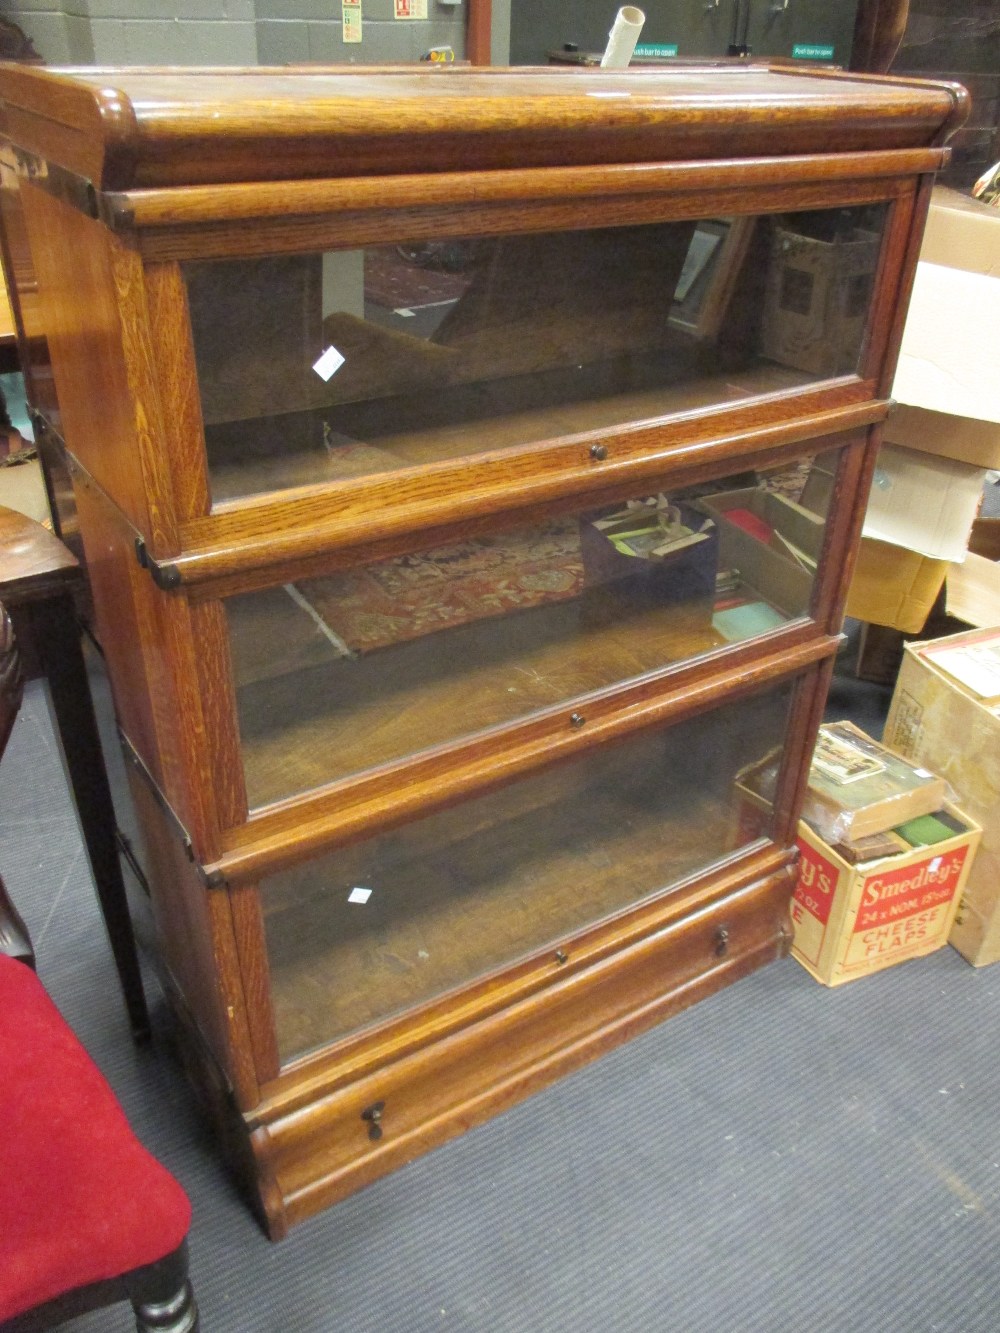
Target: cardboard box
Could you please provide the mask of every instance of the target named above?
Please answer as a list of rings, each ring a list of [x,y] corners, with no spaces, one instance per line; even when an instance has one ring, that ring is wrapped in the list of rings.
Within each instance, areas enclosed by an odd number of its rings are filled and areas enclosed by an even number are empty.
[[[977,198],[943,186],[936,186],[932,193],[932,199],[921,247],[920,261],[964,269],[981,275],[1000,278],[1000,232],[996,230],[997,211]]]
[[[861,544],[847,599],[846,614],[857,619],[909,633],[920,633],[952,566],[945,560],[934,560],[903,548],[864,538]]]
[[[969,541],[969,551],[991,560],[1000,562],[1000,517],[980,517],[975,521]]]
[[[963,563],[950,565],[947,573],[946,608],[949,615],[972,626],[987,627],[1000,625],[1000,519],[980,519],[974,524],[969,550]]]
[[[883,441],[900,445],[918,451],[951,459],[987,469],[1000,468],[1000,427],[995,423],[934,411],[897,402],[890,412],[883,426]]]
[[[833,987],[936,950],[946,944],[981,835],[977,825],[954,806],[948,804],[944,811],[963,829],[950,839],[859,865],[850,864],[803,821],[799,824],[797,843],[800,853],[799,874],[792,907],[794,937],[791,953],[818,981]]]
[[[829,239],[801,234],[788,228],[776,227],[770,253],[762,323],[761,350],[766,357],[781,364],[822,376],[855,372],[868,314],[868,306],[880,244],[878,235],[856,229]]]
[[[992,649],[1000,655],[1000,630],[978,630],[933,641],[907,645],[885,729],[885,742],[911,759],[946,776],[960,804],[983,829],[982,844],[964,889],[961,906],[951,934],[951,942],[973,965],[980,966],[1000,960],[1000,708],[984,702],[970,689],[942,668],[941,649],[959,646]]]
[[[802,568],[815,572],[821,553],[825,527],[822,511],[805,506],[778,492],[769,491],[761,487],[745,487],[704,496],[698,503],[717,520],[727,518],[733,511],[746,510],[758,518],[771,532],[766,544],[773,550]]]
[[[882,445],[877,459],[863,527],[864,538],[895,545],[934,560],[950,562],[963,561],[982,496],[987,470],[949,459],[934,457],[894,445]]]
[[[763,600],[792,618],[808,611],[815,568],[821,549],[824,524],[822,519],[785,497],[754,486],[702,497],[696,504],[717,523],[719,534],[719,569],[738,569],[743,583]],[[760,519],[772,532],[767,541],[759,539],[727,517],[733,510],[746,510]]]
[[[921,631],[953,562],[963,560],[982,491],[986,470],[948,459],[934,458],[895,446],[882,445],[874,475],[858,558],[848,595],[846,610],[848,616],[908,633]],[[835,460],[822,454],[810,473],[802,499],[811,508],[815,508],[832,485]]]
[[[934,189],[892,393],[901,406],[888,418],[883,437],[886,441],[986,468],[1000,468],[1000,378],[995,371],[1000,359],[1000,210],[941,187]]]
[[[952,839],[858,864],[825,841],[804,819],[799,823],[796,841],[800,855],[798,878],[792,904],[793,956],[824,985],[836,986],[903,961],[930,953],[947,943],[981,835],[980,827],[959,809],[946,803],[944,813],[963,827]],[[754,789],[751,770],[738,776],[734,847],[769,833],[772,805]]]

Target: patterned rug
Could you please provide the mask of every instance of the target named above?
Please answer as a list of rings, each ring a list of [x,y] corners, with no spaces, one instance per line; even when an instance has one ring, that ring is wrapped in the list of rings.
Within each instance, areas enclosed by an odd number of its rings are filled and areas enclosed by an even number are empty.
[[[296,589],[351,652],[363,653],[477,620],[491,618],[577,597],[585,583],[578,524],[575,517],[519,532],[480,538],[393,559],[343,573],[299,582]]]
[[[464,271],[463,257],[458,251],[457,242],[453,246],[454,253],[443,246],[429,243],[410,247],[383,246],[366,248],[364,259],[365,300],[386,309],[434,304],[458,299],[469,286],[470,275]]]

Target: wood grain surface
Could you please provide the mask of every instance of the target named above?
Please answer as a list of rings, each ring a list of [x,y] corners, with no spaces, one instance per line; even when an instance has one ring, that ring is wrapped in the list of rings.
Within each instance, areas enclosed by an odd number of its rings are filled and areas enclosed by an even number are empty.
[[[958,86],[744,63],[627,71],[410,68],[57,71],[4,67],[3,242],[35,403],[65,435],[101,639],[145,835],[163,982],[182,1023],[184,1056],[273,1235],[788,949],[795,824],[832,664],[932,180],[968,102]],[[403,558],[419,577],[439,574],[425,553],[594,508],[793,462],[818,449],[841,451],[815,582],[796,567],[798,599],[778,598],[785,620],[740,642],[719,642],[706,601],[668,610],[627,601],[569,634],[570,598],[521,621],[468,615],[442,638],[367,630],[332,672],[287,584],[337,636],[340,577]],[[698,220],[822,211],[859,224],[878,269],[860,275],[871,312],[855,364],[852,345],[823,380],[797,363],[764,365],[755,335],[772,261],[762,226],[746,225],[702,346],[669,325],[678,268]],[[321,308],[322,252],[490,237],[498,290],[535,315],[516,319],[470,274],[468,306],[444,319],[438,345],[402,367],[377,364],[409,344],[399,328],[376,337],[365,312]],[[595,228],[656,228],[656,293],[631,274],[621,308],[595,326],[592,362],[565,341],[588,299],[554,276],[552,254],[583,255]],[[313,362],[274,351],[299,329],[305,340],[365,338],[368,362],[330,398],[300,404],[291,390]],[[346,474],[302,447],[267,449],[268,422],[334,405],[354,450]],[[783,751],[771,836],[748,843],[735,818],[739,766],[780,745]],[[652,328],[644,354],[681,356],[674,379],[605,379]],[[236,328],[205,353],[205,331],[225,324],[213,260],[243,287]],[[24,584],[45,556],[14,533],[5,568]],[[380,893],[368,918],[344,902],[352,885]],[[587,392],[539,391],[582,366]],[[525,673],[524,699],[510,694],[514,666]],[[513,253],[532,258],[515,288]],[[478,60],[489,32],[471,33]]]
[[[546,964],[547,984],[505,1004],[501,1010],[430,1041],[431,1028],[389,1060],[384,1053],[366,1075],[361,1063],[343,1059],[339,1081],[329,1068],[312,1076],[308,1065],[288,1081],[291,1106],[306,1092],[301,1107],[283,1115],[284,1086],[276,1087],[277,1099],[263,1103],[253,1123],[267,1126],[266,1170],[276,1181],[284,1200],[283,1217],[291,1225],[522,1099],[666,1017],[786,952],[790,935],[787,913],[792,877],[780,860],[768,877],[748,882],[746,866],[716,875],[713,894],[705,885],[660,901],[638,938],[619,937],[612,950],[605,940],[582,941],[579,954],[569,953],[564,966],[551,954]],[[373,1143],[361,1112],[376,1101],[384,1101],[383,1136]],[[720,955],[720,928],[726,931],[726,947]]]
[[[529,444],[453,464],[447,462],[292,492],[251,499],[185,525],[183,555],[170,562],[186,586],[213,580],[212,593],[222,594],[280,582],[336,566],[337,554],[354,549],[350,562],[393,552],[395,542],[431,544],[449,530],[459,537],[494,524],[503,512],[523,521],[580,505],[582,496],[595,505],[633,497],[639,489],[684,485],[721,475],[752,457],[760,468],[801,454],[803,443],[883,420],[889,409],[888,400],[872,400],[870,386],[851,378],[830,388],[796,395],[800,412],[790,413],[791,396],[766,396],[747,408],[713,409],[554,440]],[[594,446],[605,448],[605,456],[595,459]]]
[[[814,72],[750,65],[607,71],[564,69],[485,70],[453,67],[363,71],[239,69],[195,72],[142,69],[65,73],[9,66],[0,77],[11,139],[106,189],[412,171],[415,164],[432,171],[702,158],[829,152],[832,134],[842,152],[927,146],[965,112],[956,85],[838,75],[834,84]]]
[[[56,536],[36,521],[16,511],[0,506],[0,598],[8,607],[32,600],[40,600],[66,591],[84,582],[76,559]]]
[[[509,208],[530,201],[587,198],[589,202],[623,196],[676,195],[686,191],[712,192],[736,180],[743,186],[812,184],[861,179],[872,181],[937,169],[944,163],[946,152],[939,147],[859,152],[838,151],[829,157],[807,154],[743,159],[728,156],[714,161],[673,161],[533,170],[508,168],[491,171],[487,177],[475,171],[366,177],[223,184],[137,190],[108,196],[106,206],[112,223],[142,231],[252,219],[259,225],[266,219],[294,216],[382,213],[408,208],[460,207],[471,203],[500,202]]]

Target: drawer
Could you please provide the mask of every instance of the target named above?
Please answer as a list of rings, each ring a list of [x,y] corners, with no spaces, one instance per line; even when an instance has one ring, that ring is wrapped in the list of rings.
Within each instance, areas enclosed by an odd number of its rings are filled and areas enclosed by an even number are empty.
[[[771,855],[767,874],[748,870],[720,877],[713,893],[704,885],[663,910],[659,928],[582,968],[552,966],[552,986],[463,1029],[355,1077],[329,1064],[325,1074],[301,1069],[302,1085],[267,1101],[250,1121],[259,1170],[268,1182],[268,1223],[276,1238],[289,1226],[515,1103],[667,1017],[786,953],[791,937],[787,910],[795,878],[787,856]]]

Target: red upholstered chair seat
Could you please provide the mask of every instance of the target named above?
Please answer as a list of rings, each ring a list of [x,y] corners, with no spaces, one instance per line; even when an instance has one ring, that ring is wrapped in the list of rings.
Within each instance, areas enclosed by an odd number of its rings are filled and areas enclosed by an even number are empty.
[[[25,964],[0,954],[0,1322],[78,1287],[157,1262],[183,1244],[191,1221],[190,1204],[181,1186],[137,1141],[112,1091],[60,1015],[33,972]]]

